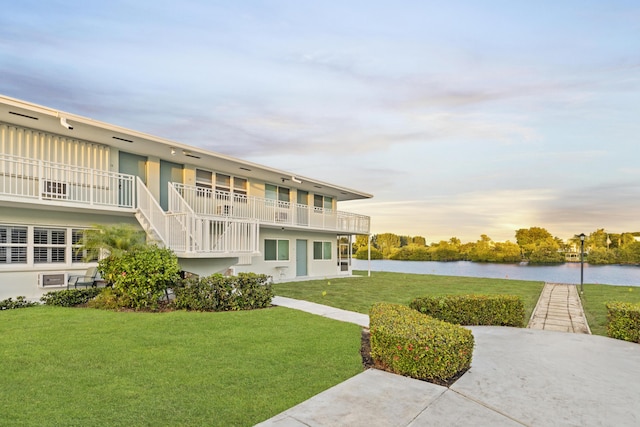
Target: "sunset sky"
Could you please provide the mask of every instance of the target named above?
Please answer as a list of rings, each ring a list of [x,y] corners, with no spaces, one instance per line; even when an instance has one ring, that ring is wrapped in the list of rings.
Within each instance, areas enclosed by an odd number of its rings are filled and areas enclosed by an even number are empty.
[[[372,216],[372,231],[425,236],[428,243],[454,237],[475,242],[484,233],[496,241],[514,240],[515,229],[541,225],[562,239],[603,228],[612,233],[640,230],[640,2],[611,0],[467,1],[205,1],[61,1],[24,0],[4,4],[0,16],[0,90],[3,94],[374,194],[374,199],[341,204],[341,209]]]

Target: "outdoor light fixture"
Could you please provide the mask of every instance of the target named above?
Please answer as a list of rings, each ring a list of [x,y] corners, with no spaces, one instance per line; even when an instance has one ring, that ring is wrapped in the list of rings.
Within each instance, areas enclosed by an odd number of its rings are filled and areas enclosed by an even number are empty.
[[[176,149],[172,147],[171,146],[170,151],[172,156],[175,156],[176,154]]]
[[[580,238],[581,244],[580,261],[581,265],[580,286],[580,293],[583,294],[583,285],[584,273],[583,275],[584,267],[584,245],[585,237],[586,237],[584,233],[581,233],[578,237]]]

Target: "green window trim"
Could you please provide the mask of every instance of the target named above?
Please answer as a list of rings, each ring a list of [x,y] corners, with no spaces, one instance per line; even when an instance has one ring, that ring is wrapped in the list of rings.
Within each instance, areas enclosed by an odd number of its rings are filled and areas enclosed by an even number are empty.
[[[313,260],[332,260],[332,242],[323,241],[325,242],[317,241],[313,241]]]
[[[289,261],[289,240],[265,239],[264,260],[267,261]]]

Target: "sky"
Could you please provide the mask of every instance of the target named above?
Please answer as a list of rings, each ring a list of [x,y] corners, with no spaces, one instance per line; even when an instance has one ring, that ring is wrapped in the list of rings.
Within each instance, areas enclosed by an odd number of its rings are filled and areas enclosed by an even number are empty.
[[[428,243],[457,237],[464,242],[475,241],[484,233],[496,241],[514,241],[517,228],[543,227],[562,240],[602,228],[611,233],[640,231],[640,2],[617,0],[458,0],[442,1],[266,0],[262,1],[160,0],[61,1],[23,0],[4,4],[0,16],[0,90],[2,94],[373,194],[373,199],[340,203],[338,209],[372,216],[372,232],[426,237]]]

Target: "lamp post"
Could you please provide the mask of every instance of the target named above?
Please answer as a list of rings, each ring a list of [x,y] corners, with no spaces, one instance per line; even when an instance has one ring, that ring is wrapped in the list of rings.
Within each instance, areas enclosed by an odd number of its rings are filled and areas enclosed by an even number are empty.
[[[579,236],[581,243],[580,261],[581,265],[580,286],[580,293],[583,294],[583,281],[584,273],[583,275],[584,267],[584,246],[585,234],[581,233]]]

